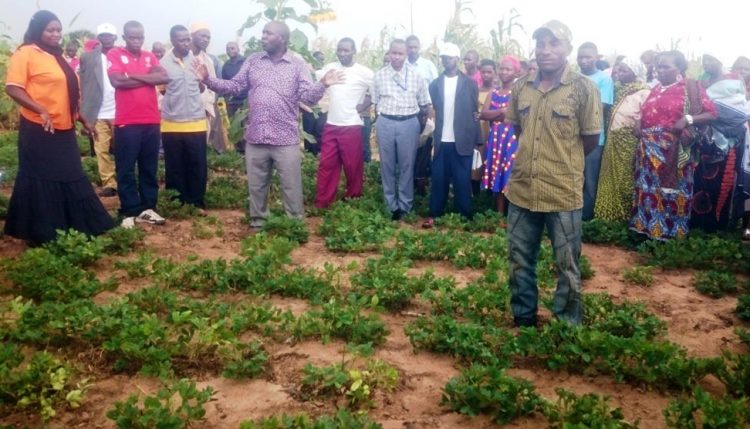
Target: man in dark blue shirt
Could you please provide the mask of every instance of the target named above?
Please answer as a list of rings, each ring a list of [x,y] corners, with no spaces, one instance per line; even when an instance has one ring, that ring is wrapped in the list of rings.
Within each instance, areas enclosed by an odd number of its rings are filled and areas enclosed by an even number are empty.
[[[226,52],[229,58],[222,66],[221,75],[222,79],[227,80],[232,79],[239,71],[245,59],[240,53],[238,44],[235,42],[228,42],[226,46]],[[247,95],[245,93],[235,96],[229,96],[225,97],[226,101],[227,111],[230,122],[232,121],[237,111],[245,105]],[[236,150],[241,153],[244,153],[244,149],[245,143],[242,137],[235,145]],[[243,124],[244,127],[244,119]]]

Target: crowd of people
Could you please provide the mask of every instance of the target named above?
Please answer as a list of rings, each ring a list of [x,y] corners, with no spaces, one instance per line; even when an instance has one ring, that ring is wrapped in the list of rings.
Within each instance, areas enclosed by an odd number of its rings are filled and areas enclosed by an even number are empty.
[[[369,159],[370,125],[374,122],[385,205],[395,221],[412,212],[415,193],[429,193],[429,216],[421,225],[429,229],[445,212],[451,188],[457,212],[471,219],[473,197],[482,191],[494,194],[498,211],[505,213],[509,248],[509,282],[516,325],[535,325],[537,311],[536,260],[545,227],[552,242],[559,275],[554,307],[556,317],[575,323],[581,323],[580,277],[581,221],[597,218],[629,224],[632,230],[658,240],[684,237],[692,227],[710,231],[734,228],[742,218],[743,237],[750,239],[745,188],[750,179],[748,84],[750,80],[750,59],[739,57],[728,74],[714,56],[703,55],[704,74],[699,81],[687,78],[688,63],[680,51],[646,52],[639,58],[618,57],[611,68],[591,41],[577,47],[577,69],[568,60],[574,51],[571,29],[556,19],[534,31],[534,59],[523,61],[509,54],[497,60],[481,58],[475,50],[462,53],[454,43],[440,43],[441,73],[432,61],[420,55],[421,45],[416,36],[391,41],[382,68],[374,71],[356,62],[357,45],[350,37],[338,41],[335,62],[314,68],[288,48],[290,32],[285,23],[273,21],[264,26],[261,43],[263,50],[243,58],[236,43],[227,43],[225,64],[206,52],[211,36],[207,24],[176,25],[170,29],[170,49],[155,43],[151,52],[143,50],[144,26],[132,20],[123,27],[124,46],[116,46],[117,29],[107,22],[98,27],[96,42],[85,45],[83,54],[60,46],[62,28],[55,14],[40,10],[32,18],[22,44],[10,60],[5,90],[20,105],[19,168],[5,224],[6,234],[36,243],[50,241],[58,229],[74,228],[89,234],[100,234],[114,225],[83,172],[76,142],[76,120],[92,136],[102,183],[101,197],[119,197],[122,227],[133,228],[138,221],[162,225],[166,220],[155,211],[158,193],[157,166],[161,147],[166,167],[166,188],[176,190],[180,202],[203,208],[207,182],[207,149],[226,149],[216,98],[225,96],[230,115],[247,106],[244,137],[236,146],[245,156],[249,189],[250,228],[261,228],[269,215],[268,194],[274,169],[280,178],[284,210],[289,217],[304,217],[299,124],[301,115],[320,103],[323,113],[311,121],[320,122],[316,206],[323,209],[335,202],[342,168],[346,179],[345,200],[363,196],[363,163]]]

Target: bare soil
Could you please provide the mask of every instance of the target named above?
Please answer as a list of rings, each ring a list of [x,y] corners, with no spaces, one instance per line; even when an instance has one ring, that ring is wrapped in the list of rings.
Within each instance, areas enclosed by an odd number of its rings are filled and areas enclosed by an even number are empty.
[[[639,287],[626,284],[620,276],[623,270],[636,264],[639,258],[635,253],[612,247],[584,245],[584,254],[590,259],[596,275],[584,284],[584,292],[606,292],[618,300],[639,300],[645,302],[649,310],[667,322],[669,339],[683,346],[694,356],[718,356],[724,350],[740,351],[740,345],[732,330],[740,323],[733,315],[736,298],[711,299],[700,295],[690,286],[693,272],[655,271],[655,286]],[[415,353],[404,333],[404,327],[422,309],[416,304],[405,312],[382,315],[390,333],[384,345],[377,348],[376,355],[398,369],[401,381],[395,393],[376,396],[376,406],[369,414],[386,428],[483,428],[498,427],[485,417],[472,418],[452,412],[441,405],[441,390],[448,380],[459,373],[458,363],[448,356],[423,352]],[[216,391],[215,400],[208,405],[206,422],[201,428],[237,428],[242,420],[264,417],[277,413],[291,413],[302,411],[315,415],[334,412],[335,404],[324,401],[301,401],[294,398],[302,368],[307,362],[322,365],[341,361],[345,344],[335,341],[325,344],[310,341],[294,344],[268,344],[271,370],[265,376],[255,380],[235,381],[208,374],[197,378],[201,386],[211,385]],[[622,408],[627,419],[640,421],[642,429],[665,428],[662,412],[671,398],[663,394],[613,382],[611,378],[582,376],[536,368],[515,368],[510,374],[530,380],[544,397],[555,398],[555,388],[563,387],[578,393],[594,392],[612,397],[611,405]],[[184,260],[193,255],[206,259],[239,257],[240,241],[251,233],[243,221],[243,213],[239,211],[209,211],[222,221],[223,234],[201,239],[191,234],[194,220],[169,221],[163,227],[141,226],[147,230],[146,249],[161,257]],[[78,410],[61,412],[49,423],[52,428],[113,428],[114,424],[104,416],[115,402],[133,394],[154,393],[161,383],[155,378],[102,375],[94,377],[84,405]],[[338,254],[327,251],[322,238],[315,233],[321,219],[313,218],[307,220],[311,232],[310,241],[293,252],[292,259],[295,265],[320,268],[326,263],[343,266],[362,261],[376,254]],[[464,285],[482,275],[480,270],[456,269],[449,264],[419,262],[409,273],[415,275],[431,267],[438,276],[455,276],[458,285]],[[131,281],[121,275],[119,290],[102,294],[98,299],[102,301],[147,286],[148,280]],[[4,236],[0,241],[0,257],[11,257],[23,251],[25,244]],[[306,301],[274,297],[270,300],[274,305],[300,313],[309,307]],[[507,428],[546,428],[546,419],[536,416],[517,420]],[[40,427],[38,419],[22,415],[12,415],[3,422]],[[107,258],[96,265],[97,274],[106,278],[112,274],[112,260]]]

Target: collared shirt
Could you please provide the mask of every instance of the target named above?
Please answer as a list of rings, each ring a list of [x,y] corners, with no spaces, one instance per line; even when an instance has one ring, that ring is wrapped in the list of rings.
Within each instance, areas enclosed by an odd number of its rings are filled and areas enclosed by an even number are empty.
[[[436,66],[433,62],[425,58],[420,56],[415,63],[410,63],[407,58],[405,64],[415,68],[419,73],[425,81],[425,85],[428,86],[434,80],[439,76]]]
[[[378,114],[397,115],[410,115],[418,113],[421,107],[432,103],[423,77],[412,67],[405,65],[398,72],[389,64],[375,73],[372,94],[372,103],[376,105]]]
[[[300,144],[298,128],[299,102],[312,106],[319,101],[326,89],[322,83],[312,83],[310,70],[304,61],[288,52],[277,62],[273,61],[266,52],[260,52],[252,55],[247,59],[235,77],[228,81],[209,77],[205,84],[218,93],[234,95],[247,93],[249,110],[244,140],[250,144],[287,145],[296,145]]]
[[[590,75],[584,75],[594,82],[599,90],[602,104],[612,106],[614,102],[614,82],[610,75],[603,71],[597,70],[596,72]],[[599,145],[602,146],[605,144],[605,133],[601,132],[599,139]],[[604,125],[602,122],[602,129],[604,129]]]
[[[175,55],[174,50],[170,50],[161,61],[171,81],[167,84],[161,106],[162,131],[167,132],[174,130],[190,129],[186,132],[206,131],[206,116],[201,98],[200,83],[192,68],[194,57],[193,52],[188,52],[187,56],[181,59]],[[173,123],[191,123],[195,126],[187,127],[172,127]]]
[[[115,125],[160,124],[160,113],[158,107],[155,87],[150,85],[142,85],[134,88],[115,88],[115,95],[116,110],[115,115]],[[142,50],[137,57],[125,48],[119,47],[114,47],[107,52],[108,65],[108,74],[122,73],[137,74],[147,74],[155,67],[160,65],[158,59],[152,52]]]
[[[557,212],[577,210],[583,206],[583,175],[585,158],[582,136],[599,134],[601,130],[602,112],[599,92],[594,83],[584,76],[572,70],[567,64],[559,83],[545,93],[539,90],[540,79],[533,75],[516,83],[512,91],[512,97],[505,121],[521,126],[521,132],[514,166],[512,170],[506,196],[515,205],[535,212]]]
[[[6,76],[6,85],[24,88],[32,99],[46,108],[49,114],[55,129],[67,130],[73,127],[73,119],[71,115],[66,76],[54,56],[46,52],[34,44],[20,46],[12,56],[9,63]],[[31,109],[21,106],[19,111],[23,117],[32,122],[39,124],[44,124],[41,116]]]

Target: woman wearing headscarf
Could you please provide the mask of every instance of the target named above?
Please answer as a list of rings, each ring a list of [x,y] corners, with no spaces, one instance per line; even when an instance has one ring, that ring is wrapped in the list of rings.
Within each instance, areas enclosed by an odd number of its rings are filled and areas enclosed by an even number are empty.
[[[635,188],[633,214],[629,224],[632,230],[658,240],[684,237],[689,231],[689,221],[692,208],[694,169],[696,164],[694,146],[701,135],[696,126],[708,124],[716,117],[716,108],[698,82],[684,79],[688,63],[680,51],[669,51],[658,54],[656,69],[658,83],[652,90],[641,108],[641,119],[636,124],[635,133],[640,139],[636,151],[634,184]]]
[[[486,164],[482,182],[482,188],[491,190],[496,196],[497,211],[504,213],[506,207],[504,194],[506,190],[515,158],[515,154],[518,146],[518,141],[512,124],[504,124],[504,120],[511,97],[511,89],[520,72],[520,62],[516,57],[508,55],[502,58],[498,67],[498,77],[500,81],[500,86],[492,91],[487,98],[479,119],[490,122],[490,127],[486,150]]]
[[[634,128],[641,115],[641,106],[650,93],[650,88],[645,82],[645,68],[640,61],[625,58],[614,66],[612,76],[615,83],[615,94],[614,103],[606,134],[607,140],[603,150],[598,189],[595,205],[595,218],[618,222],[626,222],[631,214],[634,188],[633,179],[633,163],[638,140],[633,134]]]
[[[702,81],[708,96],[717,107],[717,117],[712,124],[711,140],[696,147],[699,163],[695,171],[693,209],[691,220],[691,228],[699,228],[711,233],[720,229],[726,229],[742,216],[744,209],[744,195],[740,186],[741,180],[741,163],[745,137],[747,117],[750,112],[748,108],[744,82],[739,75],[723,73],[722,63],[715,57],[705,54],[702,59],[706,78]]]
[[[75,229],[90,235],[100,234],[113,227],[113,221],[95,194],[93,187],[84,174],[76,140],[75,121],[80,120],[89,132],[94,130],[83,117],[79,116],[79,85],[75,73],[65,60],[60,45],[62,28],[59,19],[51,12],[42,10],[34,14],[24,36],[24,42],[12,56],[7,70],[6,93],[20,105],[20,123],[18,137],[19,171],[13,188],[5,224],[5,234],[26,240],[31,244],[39,244],[55,239],[57,230]]]

